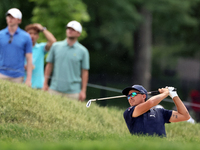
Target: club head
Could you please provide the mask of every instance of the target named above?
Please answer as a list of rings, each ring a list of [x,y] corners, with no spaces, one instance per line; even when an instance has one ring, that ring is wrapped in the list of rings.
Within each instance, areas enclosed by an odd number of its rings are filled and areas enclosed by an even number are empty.
[[[89,108],[91,104],[91,100],[89,100],[86,105],[87,108]]]

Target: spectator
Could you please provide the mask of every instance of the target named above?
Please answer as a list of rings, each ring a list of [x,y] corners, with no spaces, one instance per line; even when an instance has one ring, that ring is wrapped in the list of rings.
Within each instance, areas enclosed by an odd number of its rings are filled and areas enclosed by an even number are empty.
[[[36,23],[34,24],[30,24],[25,27],[25,31],[29,33],[30,35],[31,36],[33,49],[32,48],[33,62],[32,80],[32,88],[42,89],[44,81],[44,57],[47,51],[49,51],[50,48],[55,41],[56,43],[56,40],[52,33],[47,30],[45,26],[44,28],[41,24]],[[47,43],[37,43],[38,37],[39,39],[39,33],[42,32],[46,38],[47,39]],[[27,68],[26,64],[25,66],[25,70]],[[25,80],[27,77],[25,73],[25,75]]]
[[[54,43],[49,52],[47,59],[46,58],[47,64],[45,70],[45,79],[44,83],[43,90],[49,90],[50,93],[54,94],[58,94],[75,99],[79,100],[84,101],[86,97],[86,92],[88,80],[89,68],[89,54],[87,49],[82,45],[78,42],[78,38],[81,34],[82,30],[82,27],[80,23],[76,21],[72,21],[67,24],[66,29],[66,34],[67,38],[65,40]],[[50,76],[52,71],[53,71],[52,78],[51,77],[50,89],[48,86],[48,80]]]
[[[25,82],[26,85],[31,86],[32,65],[32,44],[31,39],[28,33],[27,33],[19,27],[20,22],[21,24],[22,18],[22,14],[19,9],[15,8],[14,8],[7,10],[6,17],[7,26],[6,28],[1,30],[0,33],[0,79],[8,80],[13,82],[22,83],[23,83],[24,71],[24,64],[25,58],[26,56],[27,64],[27,78]]]

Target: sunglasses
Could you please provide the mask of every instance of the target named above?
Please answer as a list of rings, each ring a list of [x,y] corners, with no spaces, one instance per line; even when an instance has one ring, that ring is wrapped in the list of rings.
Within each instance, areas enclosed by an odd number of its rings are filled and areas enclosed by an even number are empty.
[[[8,42],[9,44],[12,43],[13,37],[13,35],[10,35],[10,38]]]
[[[134,92],[128,95],[127,96],[128,101],[130,98],[131,97],[133,97],[137,95],[138,94],[143,94],[145,93],[138,92]]]

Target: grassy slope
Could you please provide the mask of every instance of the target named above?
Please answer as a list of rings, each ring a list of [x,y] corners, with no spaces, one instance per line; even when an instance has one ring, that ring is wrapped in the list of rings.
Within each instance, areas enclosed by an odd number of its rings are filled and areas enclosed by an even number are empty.
[[[130,149],[134,148],[141,149],[186,149],[190,148],[197,149],[200,138],[199,124],[194,125],[186,122],[178,123],[173,123],[166,126],[167,133],[168,137],[163,139],[155,137],[143,137],[131,136],[128,131],[123,119],[123,111],[115,108],[106,108],[98,107],[94,101],[89,109],[85,107],[86,102],[83,103],[58,96],[52,96],[45,92],[32,89],[20,84],[16,84],[0,80],[0,137],[1,145],[4,149],[8,149],[12,147],[19,149],[30,147],[33,149],[60,149],[64,148],[73,149]]]

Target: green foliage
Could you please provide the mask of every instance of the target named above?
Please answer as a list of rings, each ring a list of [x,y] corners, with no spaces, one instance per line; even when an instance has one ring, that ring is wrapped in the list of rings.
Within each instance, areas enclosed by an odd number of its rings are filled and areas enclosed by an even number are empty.
[[[33,11],[33,15],[32,22],[36,22],[40,23],[44,26],[45,26],[53,33],[57,40],[63,40],[66,36],[66,26],[69,21],[76,20],[80,22],[81,23],[88,21],[89,21],[89,16],[86,9],[88,7],[80,0],[72,0],[74,1],[68,0],[61,0],[57,1],[53,0],[30,0],[31,2],[35,2],[36,6]],[[87,35],[84,29],[81,35],[80,39],[85,38]]]
[[[133,33],[137,28],[141,19],[141,17],[137,11],[137,8],[131,4],[129,0],[108,0],[110,1],[104,0],[97,0],[93,2],[89,0],[82,0],[87,5],[87,9],[89,14],[91,18],[90,22],[84,23],[87,28],[88,37],[83,40],[82,42],[88,49],[90,51],[91,73],[95,72],[96,73],[105,73],[114,75],[119,74],[131,74],[132,67],[133,45]]]
[[[33,2],[29,2],[28,0],[1,0],[0,3],[0,22],[1,22],[0,26],[0,30],[6,27],[7,26],[6,22],[5,17],[6,12],[11,8],[16,8],[20,9],[20,10],[22,13],[22,24],[21,22],[20,26],[23,30],[25,26],[31,22],[32,12],[33,9],[35,5]]]
[[[198,149],[200,140],[199,137],[200,132],[199,130],[200,124],[192,124],[184,122],[167,124],[166,126],[167,138],[130,135],[123,119],[123,111],[115,108],[103,107],[105,108],[100,107],[93,102],[90,108],[86,108],[85,102],[80,102],[58,96],[54,96],[42,91],[32,89],[20,84],[16,84],[1,80],[0,83],[0,139],[1,149],[7,150],[12,149],[19,150],[23,149],[38,150],[53,149],[51,150],[72,149],[76,150],[83,149],[102,149],[106,150],[114,149],[118,150],[125,149],[151,149],[157,150],[164,149],[178,149],[182,150],[187,149]]]
[[[198,50],[199,44],[199,6],[199,0],[184,1],[180,0],[153,0],[149,1],[143,0],[134,0],[116,1],[112,0],[106,1],[98,1],[92,2],[89,0],[84,0],[84,1],[88,7],[88,12],[91,17],[91,22],[85,23],[87,27],[87,32],[89,36],[81,42],[90,50],[91,58],[91,71],[95,70],[99,72],[106,70],[105,72],[112,74],[112,69],[119,73],[128,75],[132,73],[134,49],[134,42],[133,35],[135,31],[137,31],[140,24],[143,20],[142,16],[139,13],[140,8],[145,7],[152,13],[152,47],[160,48],[159,53],[162,56],[153,54],[152,60],[153,62],[152,68],[156,69],[152,71],[152,75],[163,76],[162,72],[163,66],[175,69],[177,58],[181,56],[188,57],[186,56],[199,57],[200,59],[200,54]],[[155,53],[155,49],[151,52]],[[95,53],[91,53],[91,51],[95,51]],[[110,58],[102,62],[106,58]],[[119,68],[115,68],[116,65]]]
[[[162,70],[162,72],[167,68],[168,70],[173,69],[171,70],[175,69],[175,67],[177,63],[177,58],[179,58],[180,57],[179,52],[182,50],[183,46],[181,45],[177,45],[166,47],[168,46],[161,46],[157,45],[159,46],[155,46],[152,51],[153,63],[153,70],[155,67],[155,74],[158,69]]]
[[[140,5],[145,6],[152,12],[153,19],[152,24],[153,29],[152,31],[153,35],[152,54],[152,77],[159,78],[157,77],[164,78],[168,75],[163,72],[168,71],[171,75],[167,74],[172,78],[177,79],[175,72],[178,58],[183,57],[190,57],[198,59],[200,58],[199,47],[199,17],[200,17],[199,13],[199,9],[200,1],[198,0],[185,1],[179,0],[162,0],[158,1],[156,0],[152,0],[147,3],[143,1],[139,1]]]
[[[154,45],[167,45],[167,47],[180,44],[182,46],[183,46],[180,52],[180,49],[174,49],[179,55],[179,56],[183,55],[188,56],[186,55],[194,56],[198,49],[194,50],[194,48],[200,47],[197,41],[197,37],[196,33],[198,33],[199,25],[199,14],[197,9],[199,8],[200,2],[199,0],[184,1],[180,0],[172,1],[174,0],[162,0],[155,3],[157,7],[152,7],[153,19],[153,25],[154,41]]]
[[[87,30],[89,37],[84,41],[92,44],[88,47],[92,47],[91,50],[95,50],[104,51],[107,49],[108,53],[110,51],[116,51],[117,46],[118,47],[123,47],[122,51],[124,51],[124,49],[132,49],[133,45],[132,43],[133,41],[132,36],[133,32],[137,29],[138,25],[141,20],[141,16],[139,15],[135,6],[131,4],[129,0],[122,0],[124,1],[116,0],[108,0],[110,1],[104,0],[97,0],[94,2],[89,1],[91,0],[83,0],[83,2],[85,2],[88,7],[88,12],[91,17],[91,18],[90,22],[84,24],[88,27]]]

